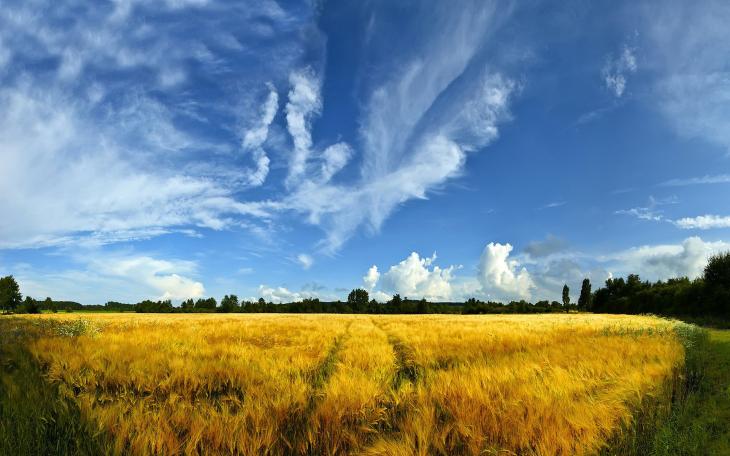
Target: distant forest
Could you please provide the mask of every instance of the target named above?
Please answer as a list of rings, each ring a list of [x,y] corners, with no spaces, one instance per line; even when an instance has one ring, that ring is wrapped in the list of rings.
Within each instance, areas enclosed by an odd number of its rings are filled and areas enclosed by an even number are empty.
[[[575,303],[571,301],[569,287],[564,285],[561,302],[544,300],[533,303],[522,300],[505,303],[470,299],[465,302],[430,302],[424,299],[401,298],[398,294],[384,304],[371,299],[365,289],[352,289],[346,301],[325,302],[315,298],[294,302],[277,304],[260,299],[256,301],[240,301],[236,295],[227,295],[218,303],[214,297],[183,301],[178,308],[169,300],[152,301],[147,300],[134,304],[110,301],[103,305],[83,305],[73,301],[37,300],[27,296],[23,301],[17,282],[10,276],[0,278],[0,306],[5,312],[26,313],[69,311],[98,311],[158,313],[302,313],[409,314],[484,314],[547,313],[577,311],[600,313],[633,314],[652,314],[669,316],[730,318],[730,252],[710,257],[702,276],[692,281],[685,277],[656,282],[642,281],[638,275],[632,274],[625,278],[609,278],[603,287],[592,292],[590,279],[583,280],[578,299]]]

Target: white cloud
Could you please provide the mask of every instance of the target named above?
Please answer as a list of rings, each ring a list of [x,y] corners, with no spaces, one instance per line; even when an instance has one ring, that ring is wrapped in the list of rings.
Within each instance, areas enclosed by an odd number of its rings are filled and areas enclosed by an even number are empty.
[[[323,162],[321,168],[321,178],[323,182],[327,182],[345,166],[352,156],[354,152],[352,148],[347,143],[337,143],[337,144],[327,147],[322,154]]]
[[[297,261],[301,266],[302,268],[306,270],[310,268],[313,264],[314,260],[311,256],[307,254],[302,253],[296,256]]]
[[[384,291],[413,299],[425,298],[431,300],[447,300],[452,298],[452,287],[451,283],[456,266],[450,266],[443,269],[433,264],[436,258],[435,254],[430,258],[421,258],[418,253],[412,252],[406,259],[390,267],[388,271],[382,274],[381,287]],[[365,278],[369,276],[373,269],[372,267]]]
[[[630,215],[635,217],[641,220],[654,221],[660,221],[664,220],[664,216],[653,208],[649,207],[637,207],[633,208],[624,210],[619,210],[615,211],[615,214],[620,215]]]
[[[617,272],[621,275],[632,273],[638,273],[646,279],[655,280],[663,280],[674,277],[686,276],[693,278],[701,275],[708,258],[713,254],[730,249],[730,243],[721,241],[707,242],[698,237],[689,237],[680,244],[649,245],[633,248],[611,255],[600,257],[599,260],[609,263],[613,262],[613,272]]]
[[[76,109],[74,103],[57,94],[41,93],[27,89],[23,91],[6,89],[0,91],[0,141],[2,145],[3,165],[0,169],[0,193],[13,196],[0,199],[0,209],[13,223],[0,225],[0,247],[31,247],[76,242],[85,237],[111,241],[137,238],[140,232],[148,234],[169,232],[168,227],[190,224],[221,230],[231,222],[224,214],[265,216],[264,203],[237,203],[230,195],[230,191],[217,185],[208,179],[181,175],[174,171],[148,171],[140,166],[145,160],[138,160],[134,166],[125,156],[129,154],[112,131],[99,130],[84,110]]]
[[[418,30],[417,50],[399,46],[383,64],[383,70],[367,75],[361,123],[362,156],[359,180],[334,184],[331,179],[354,159],[355,150],[343,141],[318,150],[312,139],[312,123],[322,110],[321,73],[308,68],[292,71],[293,64],[322,37],[307,40],[311,16],[291,17],[275,2],[231,8],[226,17],[209,20],[210,14],[195,14],[196,34],[178,28],[180,21],[168,20],[156,27],[135,18],[183,15],[183,8],[216,8],[207,2],[173,1],[158,6],[130,0],[116,3],[113,10],[92,7],[80,14],[72,8],[59,8],[57,21],[34,13],[41,5],[12,4],[0,13],[0,58],[61,62],[47,74],[27,74],[5,85],[0,96],[0,131],[4,164],[0,171],[0,191],[14,197],[0,200],[0,208],[13,222],[0,228],[1,247],[58,245],[94,238],[114,242],[172,232],[191,225],[216,229],[245,226],[257,231],[273,217],[303,214],[307,222],[321,227],[327,233],[319,246],[331,254],[363,226],[375,232],[399,205],[414,198],[426,198],[430,192],[462,173],[468,152],[479,150],[498,137],[498,124],[510,120],[509,104],[519,85],[493,66],[488,66],[482,51],[490,43],[486,38],[502,23],[495,4],[478,2],[456,9],[443,6],[418,12],[435,30]],[[288,75],[289,87],[284,113],[286,126],[293,142],[284,191],[260,202],[241,202],[241,187],[263,185],[272,162],[263,147],[272,146],[282,127],[275,124],[279,101],[273,83],[263,104],[231,89],[254,93],[269,80],[280,85]],[[241,65],[215,52],[221,46],[239,51],[250,49],[236,31],[250,22],[260,23],[261,16],[269,19],[266,50],[256,57],[243,52]],[[204,98],[187,89],[188,77],[199,71],[217,86]],[[235,142],[209,138],[228,138],[239,135],[242,149],[254,161],[253,169],[243,169],[237,164]],[[277,30],[290,39],[285,43],[274,42]],[[251,69],[241,82],[240,65]]]
[[[703,230],[715,228],[730,228],[730,216],[706,215],[693,217],[687,217],[676,220],[673,223],[677,226],[683,229],[703,229]]]
[[[717,184],[730,183],[730,174],[724,174],[720,175],[707,175],[700,177],[687,178],[679,179],[674,179],[664,182],[659,185],[666,186],[687,186],[694,185]]]
[[[554,208],[561,207],[567,204],[567,202],[563,201],[558,201],[554,202],[551,202],[539,208],[542,209],[549,209]]]
[[[289,80],[291,86],[286,107],[286,117],[287,127],[293,141],[294,149],[290,158],[289,171],[287,182],[291,184],[296,183],[305,172],[306,168],[306,163],[311,153],[312,142],[311,133],[311,123],[312,117],[318,115],[322,106],[320,95],[320,81],[311,68],[291,73]]]
[[[299,292],[292,291],[283,286],[277,287],[272,287],[265,285],[260,285],[258,290],[259,296],[268,302],[279,303],[285,303],[301,301],[306,298],[320,298],[319,292],[311,291],[307,291],[303,290]],[[251,298],[251,300],[255,300],[259,298]]]
[[[268,174],[270,161],[263,148],[278,107],[278,96],[273,85],[251,129],[239,131],[258,103],[246,98],[269,80],[279,83],[287,76],[306,43],[296,38],[270,38],[264,52],[239,54],[235,60],[216,52],[217,37],[266,18],[272,31],[294,32],[311,26],[310,17],[291,17],[273,2],[242,3],[226,10],[226,15],[189,14],[185,8],[217,8],[203,1],[178,1],[154,4],[129,0],[116,2],[113,9],[96,3],[81,11],[72,6],[50,2],[10,2],[0,10],[0,155],[0,192],[14,197],[0,199],[0,208],[11,222],[0,224],[0,248],[33,247],[74,243],[104,243],[128,241],[178,231],[190,225],[219,229],[238,227],[259,231],[280,204],[272,201],[240,202],[241,186],[261,185]],[[243,149],[253,159],[254,169],[241,169],[235,155],[237,134]],[[185,87],[189,73],[207,78],[205,94]],[[54,15],[38,15],[37,11],[52,8]],[[246,67],[246,79],[241,79],[240,67]],[[11,57],[15,65],[2,67]]]
[[[373,292],[371,292],[369,298],[375,300],[380,303],[386,303],[392,299],[393,295],[385,293],[379,290]]]
[[[615,214],[631,215],[641,220],[664,222],[670,223],[681,229],[699,229],[703,230],[717,228],[726,228],[730,227],[730,216],[723,216],[710,214],[693,217],[685,217],[673,220],[664,216],[662,212],[657,207],[668,204],[674,204],[679,201],[676,197],[660,200],[650,197],[650,199],[648,207],[638,207],[625,210],[617,210]]]
[[[563,284],[569,285],[575,300],[583,278],[589,278],[596,288],[602,285],[608,277],[639,274],[645,279],[656,281],[681,276],[697,277],[701,274],[709,256],[730,249],[730,243],[722,241],[704,241],[698,237],[691,237],[678,244],[645,245],[603,255],[582,253],[563,249],[557,252],[550,249],[548,254],[515,259],[511,255],[513,248],[510,244],[489,243],[482,252],[475,276],[455,274],[460,267],[452,266],[442,269],[434,265],[435,257],[424,258],[414,251],[405,259],[381,274],[374,264],[361,279],[372,296],[380,302],[385,302],[395,293],[414,299],[442,300],[460,302],[472,297],[483,300],[507,301],[523,299],[530,301],[547,300],[559,300]]]
[[[261,116],[256,125],[246,131],[242,143],[244,150],[252,154],[252,157],[256,164],[256,169],[245,174],[245,180],[249,185],[258,186],[263,184],[269,172],[269,168],[270,160],[267,155],[262,146],[268,138],[269,128],[278,110],[278,94],[273,85],[268,83],[269,93],[261,109]]]
[[[483,288],[483,292],[493,299],[530,299],[534,283],[527,269],[521,268],[518,261],[509,259],[509,255],[513,248],[511,244],[502,244],[490,242],[485,248],[480,259],[478,274],[478,278]]]
[[[17,276],[24,294],[36,297],[52,296],[54,299],[79,301],[86,304],[102,304],[108,300],[113,300],[132,303],[147,299],[168,299],[178,301],[189,298],[197,298],[205,295],[205,287],[201,282],[194,279],[197,269],[196,263],[191,261],[168,259],[161,259],[146,255],[97,251],[92,249],[83,251],[73,256],[75,262],[79,263],[80,267],[51,272],[40,269],[19,268]]]
[[[363,278],[363,281],[367,290],[374,290],[377,284],[380,277],[380,274],[376,265],[372,265],[368,270],[366,274]]]
[[[686,137],[702,139],[730,151],[730,131],[727,127],[727,120],[730,116],[730,30],[727,26],[730,21],[730,4],[723,0],[707,0],[700,5],[689,2],[654,2],[644,6],[644,19],[648,46],[647,50],[659,75],[658,81],[654,87],[656,104],[678,133]]]
[[[673,195],[666,198],[656,198],[650,195],[649,197],[647,206],[614,211],[614,213],[618,215],[631,215],[641,220],[654,221],[666,221],[662,211],[659,207],[668,205],[677,204],[680,200],[675,196]]]
[[[498,75],[488,75],[483,78],[481,89],[484,97],[453,107],[458,113],[443,115],[449,119],[435,127],[436,132],[423,133],[411,147],[392,152],[403,157],[384,170],[382,174],[371,174],[371,165],[365,165],[363,180],[359,184],[347,186],[337,186],[305,180],[284,202],[284,206],[296,211],[307,213],[309,222],[323,227],[327,233],[322,245],[325,251],[334,252],[346,241],[359,226],[365,223],[373,230],[377,230],[397,206],[411,199],[427,197],[427,192],[460,173],[466,160],[466,152],[485,145],[497,136],[497,123],[508,118],[507,103],[515,87],[514,83]],[[352,207],[359,207],[359,211],[353,211]],[[370,155],[366,148],[365,159]]]
[[[303,179],[284,200],[284,207],[305,214],[309,223],[322,227],[327,235],[320,245],[326,253],[334,253],[363,225],[375,232],[398,206],[413,198],[426,198],[428,193],[462,172],[468,153],[483,148],[498,137],[498,125],[510,119],[508,106],[518,86],[514,81],[484,63],[478,52],[483,45],[486,36],[499,27],[495,5],[479,2],[456,9],[441,7],[421,11],[440,18],[415,49],[392,51],[393,58],[382,61],[389,71],[374,72],[367,86],[373,88],[365,105],[360,131],[362,142],[361,180],[345,185],[334,185],[328,182],[332,169],[338,170],[345,161],[345,153],[330,157],[325,153],[321,174],[324,179]],[[319,81],[315,76],[296,73],[292,76],[291,101],[286,109],[289,131],[294,139],[295,151],[290,162],[290,184],[306,173],[306,162],[311,152],[311,138],[308,114],[320,110]],[[423,18],[424,22],[433,23],[429,18]]]
[[[633,49],[625,45],[620,53],[617,57],[609,56],[605,65],[602,71],[602,76],[607,88],[613,92],[616,97],[622,97],[626,88],[628,74],[636,72],[637,68],[636,58]]]
[[[204,285],[177,272],[194,272],[194,264],[189,262],[159,260],[149,257],[141,256],[139,257],[115,258],[106,258],[93,261],[91,265],[102,274],[127,279],[131,282],[144,284],[160,293],[157,298],[164,299],[180,300],[188,298],[195,298],[203,296],[205,292]]]

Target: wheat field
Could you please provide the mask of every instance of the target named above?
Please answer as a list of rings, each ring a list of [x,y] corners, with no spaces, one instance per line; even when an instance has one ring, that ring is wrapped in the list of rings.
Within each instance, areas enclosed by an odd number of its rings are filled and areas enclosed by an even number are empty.
[[[475,316],[282,315],[252,314],[237,315],[191,314],[154,316],[147,314],[51,314],[13,318],[15,330],[35,334],[24,343],[42,369],[45,381],[58,385],[62,394],[79,407],[83,419],[106,444],[106,451],[117,454],[229,454],[262,455],[295,454],[430,455],[479,454],[574,455],[598,453],[630,424],[647,399],[662,399],[684,362],[684,351],[676,333],[677,322],[651,317],[591,315]]]

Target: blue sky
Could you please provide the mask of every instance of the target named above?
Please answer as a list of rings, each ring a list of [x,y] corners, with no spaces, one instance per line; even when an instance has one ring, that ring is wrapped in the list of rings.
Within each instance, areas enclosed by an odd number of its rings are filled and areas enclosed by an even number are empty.
[[[564,282],[576,292],[583,276],[600,285],[607,277],[636,273],[653,280],[700,273],[707,256],[730,247],[730,4],[722,1],[645,1],[604,4],[575,1],[334,2],[193,0],[88,2],[10,1],[0,11],[0,272],[17,276],[24,294],[93,303],[160,298],[180,299],[236,293],[239,297],[286,301],[304,298],[344,299],[350,288],[365,287],[380,301],[394,294],[438,300],[487,299],[558,299]]]

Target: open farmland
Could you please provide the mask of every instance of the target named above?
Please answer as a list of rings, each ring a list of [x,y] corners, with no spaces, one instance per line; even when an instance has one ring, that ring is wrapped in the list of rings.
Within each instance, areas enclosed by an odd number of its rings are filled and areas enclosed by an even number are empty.
[[[678,335],[687,325],[660,318],[574,314],[531,316],[229,315],[49,314],[0,319],[4,353],[3,389],[18,402],[30,397],[17,387],[20,361],[11,361],[25,352],[47,384],[77,410],[81,424],[104,452],[123,454],[366,454],[370,455],[483,454],[596,454],[621,444],[637,431],[638,423],[668,406],[686,355]]]

